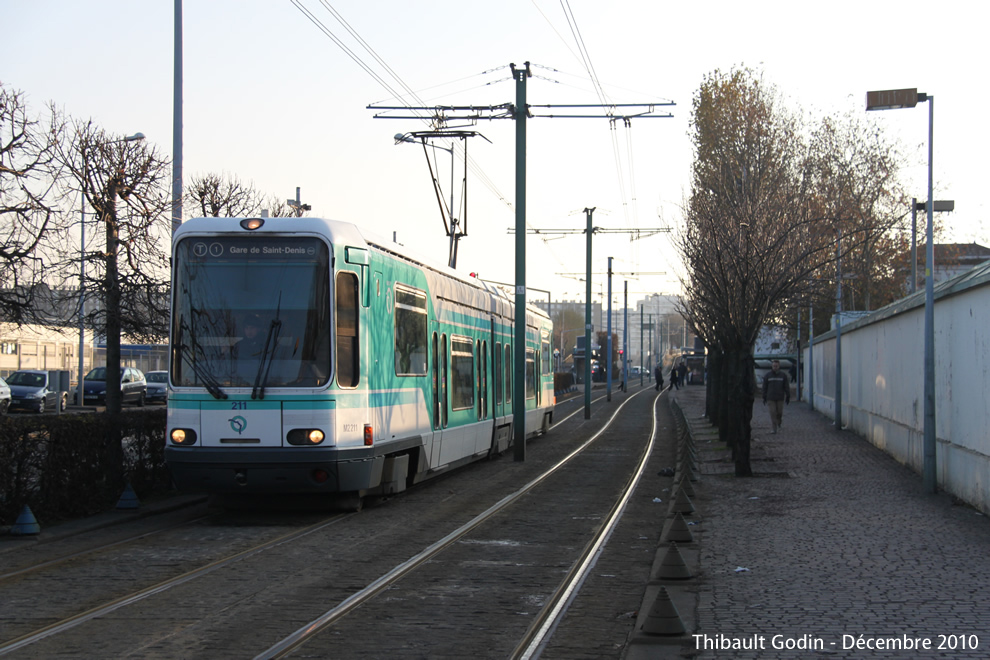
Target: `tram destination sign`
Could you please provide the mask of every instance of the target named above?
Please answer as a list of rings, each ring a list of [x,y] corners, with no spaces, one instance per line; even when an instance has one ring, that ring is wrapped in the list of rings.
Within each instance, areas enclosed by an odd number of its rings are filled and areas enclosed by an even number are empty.
[[[269,236],[231,237],[215,236],[211,237],[192,237],[188,239],[191,259],[216,262],[243,261],[257,262],[272,261],[289,261],[304,262],[318,259],[322,251],[320,247],[321,243],[318,239],[307,237],[273,237]]]

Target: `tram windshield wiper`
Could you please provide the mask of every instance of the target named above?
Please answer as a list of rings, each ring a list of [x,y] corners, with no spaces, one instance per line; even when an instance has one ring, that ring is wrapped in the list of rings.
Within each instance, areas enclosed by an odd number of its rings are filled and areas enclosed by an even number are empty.
[[[280,319],[280,312],[281,292],[280,292],[275,316],[270,323],[266,340],[261,356],[259,367],[252,391],[252,399],[263,399],[267,381],[281,329],[282,323]]]
[[[183,342],[183,337],[186,327],[183,317],[180,317],[179,326],[179,335],[176,348],[180,357],[180,362],[187,364],[191,367],[194,373],[211,395],[216,399],[228,399],[227,395],[213,376],[213,375],[199,364],[196,359],[198,343],[194,341],[191,349],[194,355],[190,358],[185,350],[187,347]]]

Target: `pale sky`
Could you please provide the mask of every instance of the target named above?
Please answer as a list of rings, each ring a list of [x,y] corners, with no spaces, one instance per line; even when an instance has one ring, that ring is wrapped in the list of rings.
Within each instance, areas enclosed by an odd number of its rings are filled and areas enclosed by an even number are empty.
[[[955,200],[949,241],[990,243],[984,192],[989,87],[983,81],[988,58],[982,48],[987,8],[973,2],[710,2],[507,0],[501,3],[436,0],[184,0],[184,175],[227,172],[285,200],[299,187],[312,215],[349,221],[385,237],[390,237],[443,264],[448,245],[421,147],[394,144],[393,134],[427,129],[422,121],[375,118],[368,104],[419,105],[411,99],[396,99],[299,10],[303,5],[376,74],[400,87],[328,10],[330,6],[425,105],[491,105],[516,101],[508,64],[533,64],[527,95],[529,104],[598,102],[562,6],[569,7],[590,62],[611,103],[673,102],[671,118],[634,119],[630,130],[601,119],[533,119],[527,123],[527,218],[532,228],[584,228],[584,207],[596,207],[594,225],[612,228],[678,227],[692,159],[689,125],[692,98],[706,73],[740,64],[759,68],[793,105],[809,112],[863,111],[866,91],[915,87],[935,97],[935,198]],[[73,117],[92,120],[121,137],[140,131],[168,157],[172,149],[173,0],[0,0],[0,82],[25,93],[36,112],[51,100]],[[467,149],[491,184],[468,172],[468,236],[461,241],[458,269],[504,283],[514,281],[514,245],[515,127],[510,119],[471,126],[492,142],[473,137]],[[677,293],[678,259],[667,234],[631,242],[624,234],[595,237],[593,271],[602,274],[611,255],[615,272],[664,272],[668,275],[615,276],[612,289],[620,305],[623,279],[629,280],[630,304],[649,293]],[[552,291],[554,300],[583,298],[584,283],[559,274],[585,272],[585,238],[579,234],[544,242],[533,236],[527,238],[527,285]],[[926,198],[928,106],[869,114],[904,143],[910,189]],[[449,198],[450,155],[438,154],[443,195]],[[605,289],[604,276],[594,275],[595,296]]]

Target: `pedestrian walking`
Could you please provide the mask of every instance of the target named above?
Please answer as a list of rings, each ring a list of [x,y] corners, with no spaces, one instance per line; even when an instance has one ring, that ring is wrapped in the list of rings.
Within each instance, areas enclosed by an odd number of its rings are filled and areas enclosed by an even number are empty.
[[[679,372],[677,366],[672,367],[670,374],[671,387],[679,390]]]
[[[654,371],[655,379],[656,383],[655,390],[660,391],[663,389],[664,381],[662,374],[662,368],[660,364],[657,364]]]
[[[684,384],[685,386],[688,382],[687,378],[688,370],[684,360],[682,360],[677,368],[678,376],[678,380],[679,384]]]
[[[763,385],[763,404],[768,406],[772,424],[772,431],[775,435],[782,422],[783,406],[789,404],[790,394],[790,380],[787,374],[780,370],[779,360],[772,360],[771,371],[764,376]]]

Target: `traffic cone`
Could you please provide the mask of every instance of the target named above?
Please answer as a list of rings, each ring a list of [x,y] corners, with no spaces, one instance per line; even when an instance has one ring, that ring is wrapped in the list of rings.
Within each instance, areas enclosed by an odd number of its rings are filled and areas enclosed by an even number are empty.
[[[36,535],[40,533],[40,526],[29,506],[25,505],[10,531],[11,535]]]
[[[668,580],[686,580],[692,578],[693,576],[677,548],[676,542],[670,542],[669,547],[662,560],[656,572],[655,579]]]
[[[685,633],[685,629],[677,611],[665,588],[661,586],[646,618],[641,627],[641,631],[647,634],[669,636],[681,635]]]
[[[117,510],[137,509],[141,505],[130,483],[128,482],[116,506]]]

